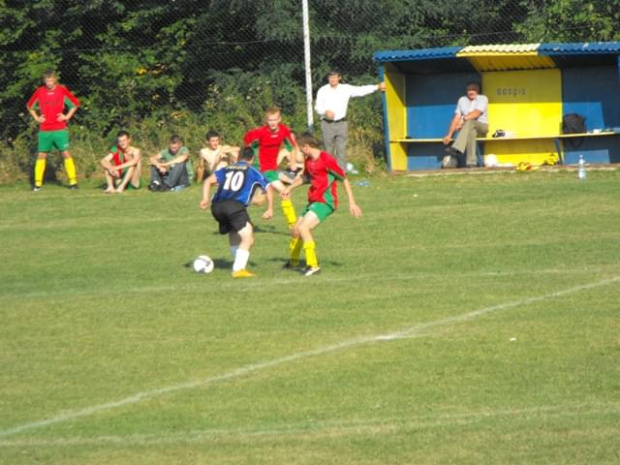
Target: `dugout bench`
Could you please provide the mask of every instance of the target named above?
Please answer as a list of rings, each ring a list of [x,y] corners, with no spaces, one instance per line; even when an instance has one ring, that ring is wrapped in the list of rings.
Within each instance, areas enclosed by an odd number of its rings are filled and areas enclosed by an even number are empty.
[[[589,164],[620,163],[620,123],[620,42],[601,43],[492,45],[401,51],[376,52],[374,59],[379,65],[380,76],[387,84],[383,98],[385,137],[389,169],[397,171],[438,169],[445,154],[442,141],[453,115],[458,98],[465,94],[465,85],[471,81],[481,82],[483,94],[489,98],[489,136],[479,139],[480,150],[485,155],[494,154],[500,164],[518,165],[522,161],[538,166],[554,152],[564,164],[574,164],[582,154]],[[586,118],[587,134],[561,134],[562,116],[569,113],[578,113]],[[497,129],[512,133],[512,137],[491,138]]]

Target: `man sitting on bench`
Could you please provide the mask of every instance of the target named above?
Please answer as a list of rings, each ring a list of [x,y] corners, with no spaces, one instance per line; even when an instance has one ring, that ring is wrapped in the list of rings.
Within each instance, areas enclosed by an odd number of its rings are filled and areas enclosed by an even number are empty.
[[[476,148],[476,137],[484,137],[488,131],[488,98],[480,93],[480,85],[475,82],[469,82],[466,88],[466,95],[461,97],[458,101],[454,117],[451,122],[448,132],[443,140],[444,145],[449,145],[452,139],[454,133],[458,131],[458,136],[452,145],[446,148],[447,153],[458,158],[465,154],[466,164],[466,168],[471,168],[476,167],[477,163]]]

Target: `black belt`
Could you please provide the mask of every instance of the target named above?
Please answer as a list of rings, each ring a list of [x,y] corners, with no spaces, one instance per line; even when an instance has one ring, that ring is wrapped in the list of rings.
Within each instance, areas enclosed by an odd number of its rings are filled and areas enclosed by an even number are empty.
[[[323,118],[322,121],[323,121],[329,124],[335,123],[344,122],[347,120],[346,117],[338,120],[331,120]]]

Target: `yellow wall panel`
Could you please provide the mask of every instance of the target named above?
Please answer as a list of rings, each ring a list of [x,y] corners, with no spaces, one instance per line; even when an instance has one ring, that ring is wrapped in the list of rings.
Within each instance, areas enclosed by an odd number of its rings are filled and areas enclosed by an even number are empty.
[[[406,103],[405,76],[397,71],[386,66],[384,77],[386,88],[385,94],[387,109],[388,128],[389,132],[388,136],[390,140],[401,139],[405,137],[406,131]]]
[[[511,164],[515,167],[520,162],[527,162],[536,165],[540,165],[552,154],[556,153],[555,145],[553,140],[549,139],[545,140],[509,141],[488,141],[484,142],[484,155],[494,154],[500,164]]]
[[[389,143],[390,149],[390,160],[391,170],[396,171],[408,171],[407,158],[407,153],[405,144],[394,142]]]
[[[562,117],[562,101],[561,78],[560,70],[557,69],[484,73],[482,77],[483,85],[483,92],[489,99],[489,136],[499,129],[509,131],[520,137],[559,134],[559,127]]]
[[[388,137],[389,141],[399,140],[405,138],[407,125],[406,116],[406,99],[405,76],[390,66],[385,66],[384,81],[386,85],[385,95],[387,108],[386,117],[387,115]],[[389,142],[390,158],[390,164],[391,170],[402,171],[407,171],[407,152],[402,143]]]
[[[557,69],[484,73],[482,78],[484,94],[489,98],[489,138],[499,129],[512,133],[516,137],[554,136],[559,134],[559,129],[562,117],[561,72]],[[534,140],[490,141],[484,143],[484,153],[497,155],[499,163],[517,163],[523,161],[539,164],[555,151],[553,139]]]

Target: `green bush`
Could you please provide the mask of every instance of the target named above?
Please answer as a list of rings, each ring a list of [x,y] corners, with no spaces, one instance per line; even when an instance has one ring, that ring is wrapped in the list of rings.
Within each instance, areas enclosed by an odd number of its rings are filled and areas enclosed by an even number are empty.
[[[298,134],[307,130],[307,115],[304,89],[294,79],[294,68],[279,67],[262,73],[237,70],[211,75],[213,82],[206,90],[206,98],[201,108],[193,110],[172,103],[155,107],[149,115],[137,107],[134,114],[125,110],[122,116],[106,107],[98,108],[91,103],[100,97],[82,97],[83,105],[70,125],[71,152],[76,161],[79,178],[102,177],[99,162],[113,143],[116,133],[122,129],[130,132],[133,144],[142,150],[144,164],[153,154],[167,146],[170,135],[177,134],[183,137],[194,161],[197,162],[199,150],[204,146],[204,134],[211,129],[217,130],[228,144],[240,145],[247,130],[262,125],[266,109],[276,106],[282,109],[283,122]],[[385,169],[380,98],[370,96],[351,100],[350,115],[351,124],[348,159],[368,175]],[[30,179],[36,155],[37,127],[30,120],[27,125],[11,143],[0,149],[0,182],[23,181]],[[49,154],[47,173],[48,179],[63,179],[63,165],[59,154]]]

